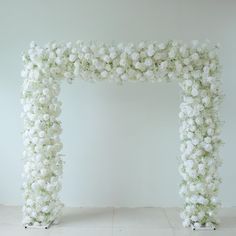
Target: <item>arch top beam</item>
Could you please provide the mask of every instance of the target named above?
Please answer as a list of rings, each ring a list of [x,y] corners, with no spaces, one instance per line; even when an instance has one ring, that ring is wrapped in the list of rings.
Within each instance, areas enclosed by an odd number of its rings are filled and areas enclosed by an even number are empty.
[[[180,129],[181,151],[179,171],[183,178],[180,189],[180,194],[184,200],[184,209],[181,215],[185,227],[192,225],[196,227],[203,226],[209,227],[217,223],[217,209],[220,203],[217,197],[220,180],[218,173],[218,168],[221,163],[218,153],[221,144],[220,135],[220,122],[218,114],[218,107],[222,99],[220,75],[220,65],[217,53],[218,46],[212,45],[208,42],[200,43],[196,41],[190,44],[174,41],[169,41],[165,43],[151,42],[108,44],[78,41],[74,44],[51,42],[42,47],[32,42],[28,51],[24,53],[22,58],[24,66],[21,74],[24,79],[22,91],[22,97],[24,128],[23,136],[25,149],[23,154],[24,158],[24,181],[23,185],[24,193],[23,223],[30,225],[46,225],[55,220],[60,213],[63,204],[59,201],[58,194],[61,187],[60,178],[62,174],[63,162],[60,153],[63,145],[60,140],[61,124],[59,117],[61,110],[61,103],[58,99],[61,81],[65,79],[71,82],[76,78],[91,81],[111,80],[120,83],[128,81],[145,81],[149,82],[164,81],[177,81],[182,89],[182,99],[179,116],[181,123]]]

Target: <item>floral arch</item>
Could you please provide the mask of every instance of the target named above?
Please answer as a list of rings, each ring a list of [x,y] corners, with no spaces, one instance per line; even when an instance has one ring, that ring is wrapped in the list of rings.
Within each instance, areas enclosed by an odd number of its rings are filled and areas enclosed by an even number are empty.
[[[209,42],[201,43],[194,41],[189,45],[180,42],[170,41],[160,44],[156,42],[142,42],[135,44],[112,44],[86,43],[79,40],[76,44],[53,42],[41,47],[32,42],[30,48],[23,56],[24,69],[21,74],[24,79],[22,95],[24,129],[23,136],[25,149],[23,155],[25,161],[23,174],[24,180],[23,187],[24,191],[23,224],[37,226],[46,225],[55,220],[59,215],[63,205],[58,198],[58,193],[61,188],[60,180],[63,168],[63,161],[60,154],[63,145],[60,140],[61,124],[58,118],[61,111],[61,103],[58,99],[61,81],[65,79],[70,82],[75,78],[91,81],[109,80],[121,83],[128,81],[145,81],[149,82],[177,80],[182,90],[182,99],[179,116],[181,121],[180,132],[181,145],[180,147],[181,153],[179,171],[183,178],[180,188],[180,194],[184,200],[184,209],[181,215],[185,227],[192,225],[196,227],[217,225],[217,209],[220,204],[217,197],[220,180],[218,173],[218,167],[221,163],[218,152],[221,141],[219,137],[220,133],[220,121],[218,115],[218,107],[222,97],[220,86],[220,66],[216,50],[218,46],[211,46]]]

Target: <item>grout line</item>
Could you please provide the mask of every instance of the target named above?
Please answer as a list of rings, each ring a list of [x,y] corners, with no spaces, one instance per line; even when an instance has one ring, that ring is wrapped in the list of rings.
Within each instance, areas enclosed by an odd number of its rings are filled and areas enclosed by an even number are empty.
[[[115,213],[115,209],[113,206],[112,210],[113,208],[112,213],[112,236],[114,235],[114,217]]]
[[[171,229],[172,229],[173,231],[174,227],[171,222],[166,211],[166,208],[163,208],[165,216],[166,216],[168,222]]]

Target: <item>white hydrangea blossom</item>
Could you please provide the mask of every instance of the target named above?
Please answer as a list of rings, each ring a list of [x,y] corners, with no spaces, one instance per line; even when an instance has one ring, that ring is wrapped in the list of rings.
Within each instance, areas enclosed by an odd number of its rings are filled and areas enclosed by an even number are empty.
[[[65,44],[53,42],[41,47],[32,42],[29,50],[23,55],[24,69],[21,74],[24,79],[22,97],[24,128],[23,136],[25,148],[23,155],[25,160],[24,171],[23,175],[24,179],[23,187],[24,191],[23,224],[44,225],[54,220],[60,213],[62,205],[58,197],[58,193],[61,187],[60,178],[62,174],[63,163],[60,152],[62,148],[62,144],[60,140],[61,124],[58,118],[61,111],[61,103],[58,99],[61,80],[66,79],[69,83],[75,78],[92,81],[109,80],[121,83],[128,81],[178,81],[183,91],[179,117],[181,121],[180,131],[181,147],[181,154],[179,171],[183,178],[179,193],[184,199],[185,203],[184,210],[181,214],[185,228],[191,224],[196,226],[203,225],[209,226],[217,223],[217,209],[220,203],[217,197],[220,180],[217,170],[221,162],[219,158],[218,151],[221,141],[219,137],[220,131],[220,121],[218,117],[218,106],[221,100],[220,81],[219,76],[220,66],[216,52],[217,46],[211,47],[208,42],[201,44],[195,41],[190,46],[180,42],[170,41],[166,43],[148,42],[141,42],[137,44],[122,44],[114,45],[110,44],[86,43],[79,41],[75,44],[69,43]]]

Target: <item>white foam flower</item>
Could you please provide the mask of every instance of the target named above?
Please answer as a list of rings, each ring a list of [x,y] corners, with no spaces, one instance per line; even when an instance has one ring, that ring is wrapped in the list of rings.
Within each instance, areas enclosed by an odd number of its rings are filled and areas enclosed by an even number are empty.
[[[154,74],[153,73],[151,70],[147,70],[144,74],[146,78],[147,77],[149,79],[153,77]]]
[[[112,60],[116,58],[117,57],[117,53],[114,51],[115,52],[110,52],[110,55],[109,55]]]
[[[124,69],[121,67],[117,67],[116,72],[119,76],[120,75],[124,73]]]
[[[102,78],[106,78],[108,76],[108,72],[104,70],[104,71],[101,72],[101,74]]]
[[[139,62],[136,62],[134,66],[135,66],[136,69],[143,70],[144,68],[143,64]]]
[[[205,96],[202,100],[203,103],[207,105],[210,103],[210,98],[207,96]]]
[[[168,54],[171,59],[175,58],[176,54],[175,50],[171,49],[173,50],[170,50],[170,52]]]
[[[204,149],[209,152],[212,151],[212,145],[207,143],[204,145]]]
[[[135,52],[133,53],[132,53],[131,57],[133,61],[137,61],[139,58],[139,53]]]
[[[120,65],[122,66],[126,66],[127,64],[127,60],[123,58],[120,60]]]
[[[166,61],[162,62],[161,61],[160,67],[162,70],[166,69],[168,65],[168,62]]]
[[[192,140],[193,145],[195,145],[195,146],[199,144],[200,140],[199,142],[199,139],[195,138]]]
[[[191,95],[195,97],[199,94],[198,90],[195,88],[193,88],[191,92]]]
[[[153,63],[153,61],[149,58],[147,58],[144,63],[146,66],[150,67]]]
[[[110,62],[111,59],[110,56],[106,55],[103,57],[103,59],[106,63]]]
[[[70,54],[69,56],[69,60],[70,62],[74,62],[77,58],[77,55],[73,54]]]
[[[39,133],[39,137],[42,138],[45,136],[45,132],[44,131],[40,131]]]
[[[212,136],[214,134],[214,130],[212,128],[208,128],[207,130],[207,134],[210,136]]]
[[[147,55],[150,57],[152,57],[155,53],[155,51],[153,47],[149,47],[147,51]]]
[[[49,114],[45,114],[44,113],[43,118],[45,121],[49,120],[50,117]]]
[[[141,49],[145,48],[145,42],[140,42],[138,45],[138,49]]]
[[[123,81],[127,81],[128,79],[128,75],[127,74],[123,74],[122,76],[121,74],[121,78]]]
[[[158,48],[162,50],[164,50],[166,47],[167,46],[163,43],[162,43],[158,45]]]
[[[191,57],[191,58],[193,61],[197,61],[199,58],[199,57],[198,53],[194,53]]]
[[[204,142],[208,144],[211,143],[211,138],[210,137],[206,137],[204,140]]]
[[[194,214],[191,218],[192,221],[197,222],[199,219],[199,217],[195,215]]]
[[[219,203],[217,202],[219,202],[217,197],[213,196],[215,197],[213,197],[210,199],[212,203],[217,204]]]

